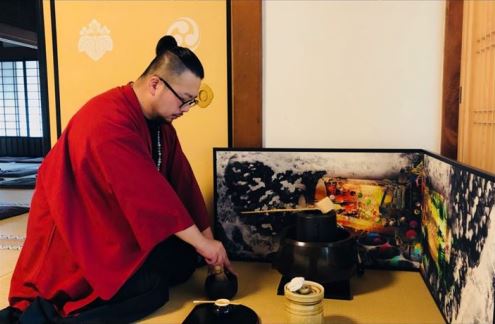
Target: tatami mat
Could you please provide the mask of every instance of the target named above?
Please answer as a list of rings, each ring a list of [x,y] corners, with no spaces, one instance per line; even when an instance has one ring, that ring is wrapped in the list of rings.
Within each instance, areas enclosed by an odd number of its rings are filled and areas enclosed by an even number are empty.
[[[8,306],[8,295],[10,287],[10,283],[12,275],[11,271],[10,273],[0,276],[0,309],[2,309]],[[3,258],[2,260],[2,266],[3,264]]]
[[[25,237],[27,222],[27,214],[25,214],[5,219],[0,221],[0,277],[4,275],[12,272],[15,266],[20,250],[11,248],[17,248],[23,244],[24,240],[19,240],[19,238]],[[16,237],[13,239],[6,239],[5,236],[12,237]]]
[[[351,285],[354,296],[353,301],[333,300],[324,300],[324,309],[325,323],[337,323],[346,324],[369,323],[396,324],[421,323],[425,324],[444,323],[443,319],[424,283],[419,273],[413,272],[367,270],[364,276],[360,278],[352,278]],[[281,275],[267,263],[233,262],[239,278],[239,290],[233,301],[252,308],[260,316],[263,324],[272,323],[286,323],[284,297],[276,295],[276,289]],[[206,276],[206,268],[199,268],[187,283],[171,290],[170,294],[171,300],[163,307],[142,321],[142,323],[154,323],[158,324],[173,323],[181,323],[193,308],[192,300],[205,300],[203,287]],[[0,250],[0,308],[7,307],[7,299],[11,276],[19,251],[5,250]],[[22,215],[0,221],[0,234],[9,234],[22,235],[25,231],[27,215]]]
[[[20,250],[10,250],[3,247],[0,250],[0,310],[8,305],[7,297],[10,286],[10,281]],[[8,236],[25,237],[28,214],[17,216],[5,219],[0,221],[0,237]],[[0,239],[0,245],[9,245],[12,247],[22,245],[23,241],[19,240],[14,240]]]
[[[354,296],[352,301],[327,299],[323,301],[325,323],[354,324],[360,323],[405,324],[421,324],[445,323],[418,272],[386,271],[368,270],[362,278],[353,278],[351,284]],[[269,323],[286,323],[285,302],[285,297],[276,295],[276,289],[281,275],[271,268],[271,264],[261,263],[234,262],[235,268],[239,275],[239,291],[233,302],[242,304],[251,308],[258,314],[264,324]],[[205,268],[198,270],[187,284],[171,290],[171,301],[154,314],[142,321],[144,323],[181,323],[193,308],[192,301],[196,299],[204,299],[203,285],[206,274]]]

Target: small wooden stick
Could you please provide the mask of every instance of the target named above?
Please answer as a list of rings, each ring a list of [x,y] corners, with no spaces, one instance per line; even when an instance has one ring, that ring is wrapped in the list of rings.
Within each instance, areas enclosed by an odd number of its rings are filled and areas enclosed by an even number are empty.
[[[319,211],[319,209],[317,208],[296,208],[292,209],[272,209],[268,210],[250,211],[244,211],[240,213],[242,214],[262,214],[280,212],[289,212],[308,211]]]
[[[233,303],[228,299],[224,299],[223,297],[222,299],[212,300],[193,300],[193,304],[201,304],[212,303],[216,305],[217,306],[223,306],[234,305],[238,305],[237,303]]]
[[[340,205],[333,203],[329,197],[327,197],[315,203],[315,207],[300,208],[284,209],[276,209],[256,211],[245,211],[240,214],[262,214],[278,212],[288,212],[311,211],[320,211],[324,214],[326,214],[332,210],[337,210],[344,209]]]

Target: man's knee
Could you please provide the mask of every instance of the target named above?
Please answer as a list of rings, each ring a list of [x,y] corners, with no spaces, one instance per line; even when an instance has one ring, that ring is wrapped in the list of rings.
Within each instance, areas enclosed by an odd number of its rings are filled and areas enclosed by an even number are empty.
[[[172,272],[170,276],[169,281],[170,286],[174,286],[186,282],[193,274],[196,268],[196,262],[192,262],[188,264],[184,264],[173,271]]]

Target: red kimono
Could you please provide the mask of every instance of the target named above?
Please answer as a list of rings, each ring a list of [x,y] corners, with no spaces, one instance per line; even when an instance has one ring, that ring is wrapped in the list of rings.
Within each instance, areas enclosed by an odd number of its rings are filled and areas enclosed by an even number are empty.
[[[196,224],[201,232],[209,226],[208,217],[203,198],[190,166],[182,151],[175,130],[171,124],[164,124],[161,129],[163,136],[162,169],[159,173],[151,155],[151,141],[148,126],[136,96],[131,85],[113,89],[90,100],[72,119],[56,144],[49,153],[40,167],[28,221],[27,238],[16,266],[11,283],[9,298],[10,305],[22,311],[26,309],[34,298],[38,296],[53,302],[64,317],[98,298],[109,300],[133,273],[139,268],[151,250],[160,242],[177,232]]]

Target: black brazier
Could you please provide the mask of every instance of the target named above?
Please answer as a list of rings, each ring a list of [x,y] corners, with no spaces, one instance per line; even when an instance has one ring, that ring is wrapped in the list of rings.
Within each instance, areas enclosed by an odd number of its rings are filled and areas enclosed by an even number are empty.
[[[281,237],[279,249],[272,264],[283,276],[280,284],[278,293],[284,293],[279,289],[287,282],[294,277],[301,277],[322,284],[325,288],[325,298],[352,299],[349,280],[356,272],[358,265],[357,243],[354,237],[344,228],[337,226],[335,210],[327,214],[296,214],[296,225],[287,227]]]

